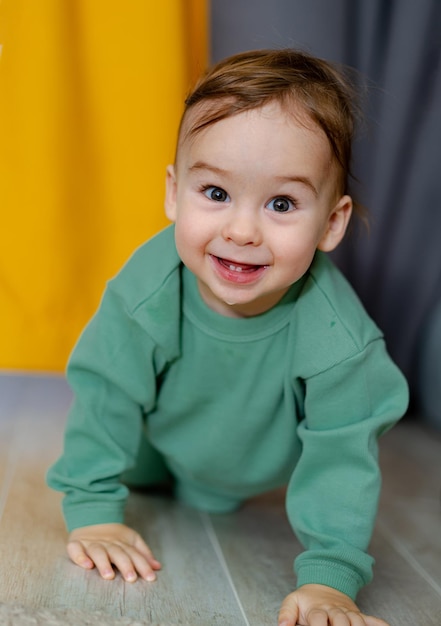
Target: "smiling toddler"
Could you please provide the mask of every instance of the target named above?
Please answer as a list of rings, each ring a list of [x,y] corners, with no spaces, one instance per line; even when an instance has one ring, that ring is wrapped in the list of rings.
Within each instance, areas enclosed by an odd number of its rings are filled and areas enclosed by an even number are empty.
[[[208,512],[231,512],[249,497],[287,485],[286,512],[293,529],[305,549],[294,561],[298,588],[283,601],[278,624],[295,625],[381,626],[384,621],[361,614],[353,600],[361,587],[371,581],[373,559],[366,551],[372,534],[380,488],[377,441],[407,410],[407,384],[387,353],[381,332],[367,315],[351,287],[325,254],[335,249],[344,237],[354,207],[348,188],[354,122],[352,89],[342,73],[326,62],[296,50],[257,50],[236,55],[212,67],[189,95],[179,131],[175,163],[167,168],[165,209],[172,224],[138,249],[105,291],[100,308],[85,329],[71,357],[67,375],[75,396],[66,431],[64,453],[48,473],[48,483],[65,494],[63,508],[69,534],[68,553],[73,561],[84,568],[96,567],[104,578],[114,578],[113,564],[127,581],[155,579],[160,566],[142,537],[123,523],[129,483],[148,486],[170,479],[177,499]]]

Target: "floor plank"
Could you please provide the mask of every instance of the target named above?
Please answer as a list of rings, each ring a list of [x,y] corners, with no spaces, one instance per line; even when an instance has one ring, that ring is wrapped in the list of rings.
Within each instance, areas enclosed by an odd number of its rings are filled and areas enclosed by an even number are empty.
[[[418,424],[414,421],[406,421],[386,436],[381,457],[384,476],[378,523],[383,533],[401,554],[405,558],[429,580],[432,587],[439,590],[441,603],[441,438],[439,434]]]
[[[240,626],[247,623],[229,580],[224,571],[206,531],[199,512],[180,505],[169,498],[137,495],[136,501],[132,495],[129,503],[128,522],[144,536],[163,565],[163,569],[158,575],[158,582],[148,587],[151,592],[149,606],[152,617],[157,620],[175,620],[179,623],[178,618],[195,625],[216,624],[236,624]],[[165,612],[163,598],[167,598],[167,607]]]
[[[8,495],[12,478],[12,474],[14,462],[12,456],[14,448],[13,437],[14,439],[14,424],[12,419],[8,419],[7,415],[0,417],[0,519],[1,521],[2,514]]]
[[[13,435],[10,439],[7,459],[9,483],[0,521],[0,556],[2,563],[7,563],[7,567],[0,568],[0,601],[30,601],[37,605],[44,605],[45,585],[51,578],[51,559],[57,558],[64,548],[64,528],[59,512],[60,497],[46,488],[44,478],[47,467],[56,457],[61,448],[61,437],[66,409],[69,401],[68,395],[64,394],[65,401],[60,403],[60,385],[52,379],[23,379],[20,388],[11,378],[1,379],[1,398],[8,407],[10,420],[13,424]]]
[[[284,490],[279,490],[252,500],[245,504],[238,514],[217,516],[206,516],[206,524],[213,537],[213,541],[218,544],[244,610],[251,624],[273,625],[282,601],[295,588],[295,579],[293,571],[293,559],[302,549],[293,534],[284,510]]]
[[[360,592],[358,599],[359,606],[365,613],[381,617],[389,622],[390,626],[439,626],[441,622],[441,599],[438,594],[409,562],[400,555],[389,541],[389,537],[382,534],[381,530],[377,528],[374,534],[370,549],[376,560],[374,575],[374,581]]]

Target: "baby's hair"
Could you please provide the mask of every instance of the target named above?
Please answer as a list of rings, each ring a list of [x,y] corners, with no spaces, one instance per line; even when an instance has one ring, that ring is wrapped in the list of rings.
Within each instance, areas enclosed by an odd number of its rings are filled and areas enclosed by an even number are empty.
[[[315,57],[303,51],[288,49],[273,50],[261,49],[237,54],[227,58],[216,64],[201,77],[185,101],[186,106],[181,124],[180,142],[218,121],[245,111],[261,107],[275,100],[288,112],[293,103],[299,105],[307,114],[326,134],[340,171],[339,180],[339,193],[348,193],[348,180],[351,175],[351,161],[352,143],[358,108],[355,88],[344,70],[324,60]],[[190,110],[194,110],[197,104],[204,105],[197,108],[197,114],[188,129],[184,123]]]

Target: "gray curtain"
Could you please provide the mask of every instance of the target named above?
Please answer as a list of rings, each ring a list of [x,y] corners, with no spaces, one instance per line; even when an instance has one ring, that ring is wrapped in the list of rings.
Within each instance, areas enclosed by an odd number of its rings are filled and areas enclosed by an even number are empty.
[[[359,182],[354,189],[354,194],[369,210],[370,234],[357,227],[333,256],[355,288],[368,311],[384,331],[390,352],[409,380],[413,399],[418,405],[421,337],[427,335],[430,316],[441,295],[441,0],[211,0],[212,57],[214,61],[233,53],[254,48],[291,46],[301,48],[333,61],[350,65],[360,72],[366,123],[354,146],[354,171]]]

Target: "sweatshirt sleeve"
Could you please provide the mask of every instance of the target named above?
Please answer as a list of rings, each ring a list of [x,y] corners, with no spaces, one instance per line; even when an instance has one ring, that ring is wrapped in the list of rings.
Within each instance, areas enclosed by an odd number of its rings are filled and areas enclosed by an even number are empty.
[[[364,350],[305,381],[304,419],[298,425],[298,434],[303,446],[300,459],[292,476],[287,493],[287,513],[294,530],[306,550],[295,561],[298,586],[309,583],[325,584],[355,598],[360,588],[372,580],[373,559],[366,551],[370,541],[377,511],[381,482],[378,460],[378,437],[390,428],[406,411],[408,400],[407,385],[401,373],[388,356],[382,339],[375,339]]]
[[[129,311],[120,295],[108,287],[99,310],[82,334],[68,364],[67,377],[74,394],[74,399],[68,417],[62,457],[50,468],[47,477],[49,487],[64,492],[63,511],[68,529],[99,523],[122,522],[128,490],[120,481],[120,475],[134,465],[140,442],[144,416],[155,404],[156,374],[165,366],[160,350],[133,314]]]

